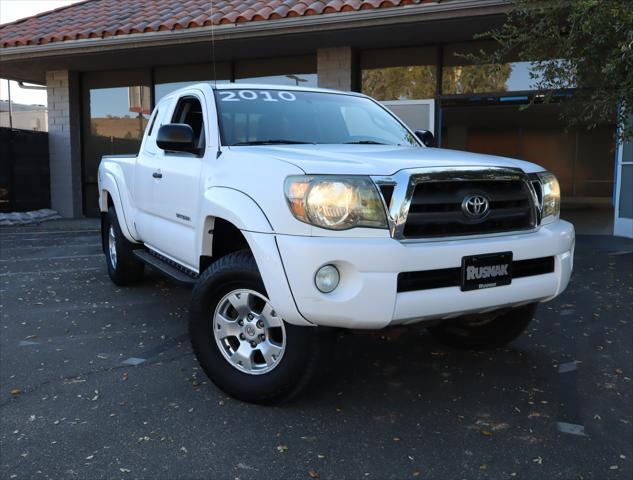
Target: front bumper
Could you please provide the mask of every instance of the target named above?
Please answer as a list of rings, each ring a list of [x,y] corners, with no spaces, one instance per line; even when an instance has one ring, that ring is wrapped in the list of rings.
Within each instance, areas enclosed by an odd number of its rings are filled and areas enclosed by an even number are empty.
[[[537,301],[547,301],[559,295],[567,286],[573,266],[574,228],[569,222],[559,221],[531,233],[479,238],[412,243],[403,243],[390,238],[354,238],[310,237],[277,235],[276,240],[294,301],[301,316],[313,324],[349,328],[380,328],[393,324],[405,324],[434,319],[446,319],[466,313],[475,313]],[[513,279],[511,285],[462,292],[458,286],[397,293],[397,279],[400,272],[442,269],[459,267],[463,256],[512,251],[514,261],[553,256],[555,261],[554,271],[550,273]],[[341,278],[339,286],[329,294],[319,293],[314,284],[315,271],[325,264],[333,264],[340,270]]]

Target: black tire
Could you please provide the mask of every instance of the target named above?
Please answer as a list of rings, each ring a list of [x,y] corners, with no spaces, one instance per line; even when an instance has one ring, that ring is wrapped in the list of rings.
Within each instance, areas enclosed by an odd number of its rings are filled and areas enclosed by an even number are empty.
[[[285,333],[285,350],[281,359],[272,370],[256,375],[238,370],[221,352],[214,335],[214,314],[217,306],[228,293],[238,289],[246,289],[254,291],[266,297],[266,291],[255,261],[250,250],[241,250],[222,257],[203,272],[194,288],[190,310],[189,331],[193,349],[203,370],[212,382],[222,390],[233,397],[248,402],[260,404],[273,404],[287,401],[299,394],[309,383],[317,367],[319,351],[317,329],[313,327],[299,327],[284,323]]]
[[[124,235],[121,230],[115,209],[110,207],[105,219],[102,230],[104,250],[109,275],[114,284],[121,286],[126,286],[136,284],[142,280],[144,271],[144,264],[133,255],[133,249],[142,248],[142,245],[130,242]],[[114,261],[110,253],[109,242],[109,237],[111,227],[114,234],[114,241],[116,256],[116,261]]]
[[[466,316],[462,318],[446,321],[428,329],[443,343],[457,348],[472,349],[491,349],[503,347],[517,338],[525,331],[535,314],[538,304],[534,303],[528,305],[499,312],[492,312],[487,314]]]

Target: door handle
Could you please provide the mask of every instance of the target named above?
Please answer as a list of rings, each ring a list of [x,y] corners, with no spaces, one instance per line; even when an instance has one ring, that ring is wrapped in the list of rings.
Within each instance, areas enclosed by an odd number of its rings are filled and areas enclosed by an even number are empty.
[[[152,177],[158,179],[162,178],[163,175],[162,174],[160,171],[155,171],[154,173],[153,171]]]

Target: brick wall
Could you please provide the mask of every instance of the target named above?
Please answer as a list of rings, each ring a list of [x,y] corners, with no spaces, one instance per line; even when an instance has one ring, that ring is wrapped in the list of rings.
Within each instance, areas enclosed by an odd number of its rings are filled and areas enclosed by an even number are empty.
[[[81,215],[81,184],[79,138],[79,116],[78,99],[79,91],[76,75],[64,70],[58,71],[48,71],[46,75],[49,133],[49,160],[51,183],[51,208],[56,209],[63,217],[76,217]]]

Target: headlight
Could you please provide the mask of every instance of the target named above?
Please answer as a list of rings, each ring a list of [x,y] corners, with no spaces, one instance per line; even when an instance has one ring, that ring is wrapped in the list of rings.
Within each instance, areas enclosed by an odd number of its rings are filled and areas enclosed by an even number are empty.
[[[560,189],[558,181],[552,173],[548,172],[538,172],[537,175],[541,185],[542,195],[542,214],[541,225],[543,225],[551,223],[559,218],[560,210]]]
[[[292,176],[287,178],[285,182],[285,194],[290,210],[297,219],[306,223],[327,229],[342,230],[358,227],[387,228],[386,214],[380,194],[372,181],[367,177],[325,176]]]

